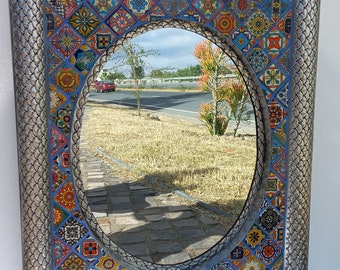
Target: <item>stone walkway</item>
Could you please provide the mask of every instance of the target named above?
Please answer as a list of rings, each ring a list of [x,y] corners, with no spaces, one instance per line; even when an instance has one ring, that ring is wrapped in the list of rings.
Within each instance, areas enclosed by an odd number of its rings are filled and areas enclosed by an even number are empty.
[[[147,261],[162,264],[171,264],[181,262],[196,257],[213,246],[226,233],[228,229],[212,218],[209,214],[190,207],[178,195],[171,193],[160,194],[151,188],[134,181],[130,181],[114,176],[114,167],[107,164],[102,158],[89,154],[86,150],[86,144],[82,143],[81,168],[84,185],[89,204],[103,231],[119,246],[131,254]]]

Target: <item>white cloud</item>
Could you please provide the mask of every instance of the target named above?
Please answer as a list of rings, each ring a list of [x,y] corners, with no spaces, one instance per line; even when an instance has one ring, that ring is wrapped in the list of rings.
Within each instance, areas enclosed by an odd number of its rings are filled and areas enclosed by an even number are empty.
[[[144,60],[148,63],[147,68],[148,70],[152,69],[168,67],[177,68],[184,68],[190,65],[196,65],[197,61],[193,55],[193,50],[196,44],[205,39],[203,37],[195,33],[185,30],[170,28],[164,28],[150,31],[131,40],[132,43],[137,43],[146,50],[157,50],[160,55],[151,56]],[[113,66],[109,62],[106,66]]]

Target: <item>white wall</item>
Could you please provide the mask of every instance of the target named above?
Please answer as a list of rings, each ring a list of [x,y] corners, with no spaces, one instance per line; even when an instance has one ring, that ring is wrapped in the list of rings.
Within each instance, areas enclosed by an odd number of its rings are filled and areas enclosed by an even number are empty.
[[[340,249],[340,172],[340,112],[339,108],[340,100],[340,20],[339,15],[340,5],[340,1],[336,0],[323,0],[321,3],[321,13],[319,43],[318,70],[315,115],[314,149],[313,162],[312,189],[311,221],[310,240],[309,269],[314,270],[326,269],[335,270],[340,269],[340,257],[338,253]]]
[[[312,193],[309,270],[331,269],[340,269],[340,258],[338,254],[340,238],[340,178],[338,168],[340,168],[340,115],[339,111],[340,95],[340,63],[336,62],[340,60],[340,21],[339,17],[340,1],[334,0],[323,0],[321,8],[321,15],[318,70],[315,117],[314,153],[313,162]],[[20,222],[19,191],[17,171],[17,165],[14,105],[12,75],[8,5],[8,1],[2,1],[0,12],[0,115],[1,130],[0,137],[1,142],[0,157],[0,203],[1,207],[0,216],[0,269],[21,269]]]
[[[1,260],[0,265],[0,269],[21,269],[21,253],[21,235],[20,218],[19,195],[19,186],[17,170],[16,139],[14,102],[14,94],[12,74],[9,17],[8,1],[2,1],[0,11],[0,103],[0,121],[1,125],[0,142],[0,210],[0,256]]]

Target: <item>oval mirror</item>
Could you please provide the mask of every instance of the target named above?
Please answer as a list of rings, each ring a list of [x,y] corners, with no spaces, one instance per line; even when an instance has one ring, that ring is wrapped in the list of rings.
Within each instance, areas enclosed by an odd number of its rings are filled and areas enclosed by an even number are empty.
[[[230,59],[220,49],[197,34],[184,30],[167,28],[151,31],[134,38],[113,54],[91,86],[82,121],[80,144],[80,160],[81,176],[88,203],[101,228],[113,242],[130,254],[149,262],[160,264],[174,264],[193,259],[211,248],[230,230],[240,214],[247,198],[254,175],[256,160],[256,132],[254,112],[245,83]]]

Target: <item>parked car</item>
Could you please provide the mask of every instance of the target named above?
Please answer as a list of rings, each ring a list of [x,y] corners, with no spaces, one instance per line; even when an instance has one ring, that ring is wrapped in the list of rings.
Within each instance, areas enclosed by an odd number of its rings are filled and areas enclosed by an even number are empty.
[[[116,87],[115,83],[111,81],[103,80],[105,81],[99,81],[95,86],[96,92],[101,92],[99,93],[108,92],[115,91]]]
[[[96,89],[96,88],[100,81],[96,80],[90,85],[94,88],[92,89]]]

